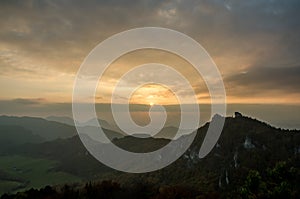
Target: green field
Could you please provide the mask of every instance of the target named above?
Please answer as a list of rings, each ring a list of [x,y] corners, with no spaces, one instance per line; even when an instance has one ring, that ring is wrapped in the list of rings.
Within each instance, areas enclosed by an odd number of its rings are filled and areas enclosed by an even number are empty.
[[[57,165],[56,161],[45,159],[40,159],[22,156],[0,156],[0,171],[5,174],[6,177],[0,176],[0,195],[6,192],[13,192],[31,188],[39,188],[43,187],[47,185],[52,185],[61,184],[80,181],[79,177],[66,173],[67,172],[55,171],[54,169]]]

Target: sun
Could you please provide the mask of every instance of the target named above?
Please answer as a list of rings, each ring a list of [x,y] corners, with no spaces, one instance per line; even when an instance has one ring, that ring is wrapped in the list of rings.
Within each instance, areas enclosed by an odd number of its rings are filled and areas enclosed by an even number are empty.
[[[155,104],[152,102],[150,102],[149,105],[152,106]]]

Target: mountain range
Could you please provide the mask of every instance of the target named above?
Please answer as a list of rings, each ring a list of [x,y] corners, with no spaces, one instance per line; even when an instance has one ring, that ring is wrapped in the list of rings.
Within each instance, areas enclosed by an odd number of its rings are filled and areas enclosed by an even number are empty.
[[[113,180],[128,185],[133,185],[137,182],[150,183],[165,186],[178,185],[196,187],[204,192],[229,193],[236,191],[236,187],[241,187],[252,170],[258,171],[264,175],[269,168],[273,168],[278,162],[284,162],[297,171],[295,175],[297,179],[292,191],[300,190],[299,184],[300,148],[300,131],[275,128],[263,122],[237,113],[235,117],[226,117],[224,128],[218,142],[208,156],[202,159],[197,156],[209,125],[208,123],[198,129],[194,141],[187,151],[176,161],[167,167],[158,171],[141,174],[129,174],[116,171],[98,162],[84,147],[73,126],[39,118],[20,117],[22,118],[0,116],[0,137],[8,141],[2,141],[0,152],[1,157],[11,157],[18,156],[55,161],[56,163],[52,170],[66,173],[76,177],[82,182],[89,181]],[[108,134],[115,135],[110,137],[114,144],[129,151],[138,152],[147,152],[156,150],[169,143],[171,139],[163,138],[138,138],[117,133],[111,130],[107,130]],[[0,167],[0,183],[9,180],[13,182],[15,177]],[[12,192],[25,189],[29,187],[12,186],[2,192]],[[26,180],[19,177],[19,181]],[[181,142],[182,137],[176,140]],[[170,132],[174,129],[169,127]]]

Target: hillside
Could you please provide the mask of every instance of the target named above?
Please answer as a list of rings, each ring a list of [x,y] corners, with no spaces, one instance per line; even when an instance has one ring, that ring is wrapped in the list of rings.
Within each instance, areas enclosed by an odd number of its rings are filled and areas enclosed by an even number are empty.
[[[17,125],[29,130],[34,134],[39,136],[47,140],[54,140],[58,138],[68,138],[73,136],[76,135],[76,129],[72,126],[56,122],[50,121],[44,120],[46,119],[31,117],[24,117],[4,116],[0,116],[0,125]]]
[[[35,135],[30,131],[22,127],[15,125],[0,125],[0,152],[26,143],[40,143],[45,141],[46,140],[37,135]]]
[[[247,179],[259,174],[259,179],[265,182],[266,187],[273,185],[276,187],[283,181],[287,183],[286,187],[290,190],[291,197],[298,194],[300,189],[299,185],[300,147],[300,131],[292,130],[294,131],[275,128],[267,124],[251,118],[243,116],[226,117],[225,125],[221,136],[217,144],[207,157],[199,160],[198,153],[209,123],[198,129],[196,137],[192,145],[181,158],[167,167],[158,171],[142,174],[129,174],[115,171],[100,163],[91,156],[82,144],[78,136],[65,139],[60,139],[37,144],[28,143],[5,152],[8,156],[17,155],[35,158],[43,158],[59,162],[54,170],[66,172],[85,180],[101,181],[104,180],[111,180],[127,186],[135,186],[137,182],[160,186],[179,186],[192,188],[204,194],[215,193],[219,196],[224,197],[229,194],[242,194],[237,191],[243,188],[249,192],[250,188],[245,187],[247,183]],[[155,150],[167,144],[170,141],[166,139],[148,138],[138,138],[127,136],[112,140],[116,145],[127,150],[137,152],[146,152]],[[273,169],[277,169],[280,165],[285,168],[284,172],[294,172],[293,177],[289,179],[285,179],[285,175],[274,183],[268,173]],[[259,189],[257,194],[264,191]],[[284,187],[280,187],[285,191]]]

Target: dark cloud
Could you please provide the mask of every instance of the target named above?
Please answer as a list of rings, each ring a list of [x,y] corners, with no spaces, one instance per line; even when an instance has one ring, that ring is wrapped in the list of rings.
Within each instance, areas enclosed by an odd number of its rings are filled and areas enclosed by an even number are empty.
[[[268,96],[267,93],[275,93],[284,95],[289,94],[300,94],[300,67],[285,67],[281,68],[267,67],[254,67],[249,69],[250,70],[239,74],[235,74],[224,79],[227,84],[227,91],[231,95],[241,96],[241,97],[258,95],[262,96],[264,95]]]
[[[147,23],[149,17],[153,16],[152,12],[154,7],[159,5],[158,1],[153,1],[151,4],[146,1],[45,1],[40,1],[33,0],[29,1],[0,1],[1,12],[0,17],[0,43],[4,46],[1,51],[9,51],[13,50],[14,57],[10,57],[10,63],[1,67],[18,64],[19,59],[25,60],[28,59],[34,63],[26,62],[27,65],[31,64],[33,66],[26,66],[39,70],[47,70],[47,68],[54,68],[60,71],[75,73],[83,59],[89,52],[94,47],[101,41],[113,34],[141,25],[139,22],[142,18],[142,23]],[[7,57],[4,54],[2,59]]]
[[[145,26],[162,26],[176,29],[192,36],[203,44],[213,56],[220,56],[225,53],[230,58],[236,55],[236,59],[242,56],[256,56],[256,63],[278,65],[278,59],[282,65],[288,65],[295,62],[299,62],[299,41],[300,15],[298,11],[300,7],[300,2],[296,0],[280,1],[282,0],[244,2],[233,0],[198,1],[194,0],[180,1],[148,1],[144,0],[108,1],[42,1],[33,0],[29,1],[0,1],[1,12],[0,25],[1,23],[0,42],[20,51],[26,56],[38,58],[45,62],[54,62],[51,66],[66,71],[76,71],[76,64],[80,64],[85,55],[98,43],[112,34],[134,27]],[[63,59],[74,60],[69,63],[61,63]]]

